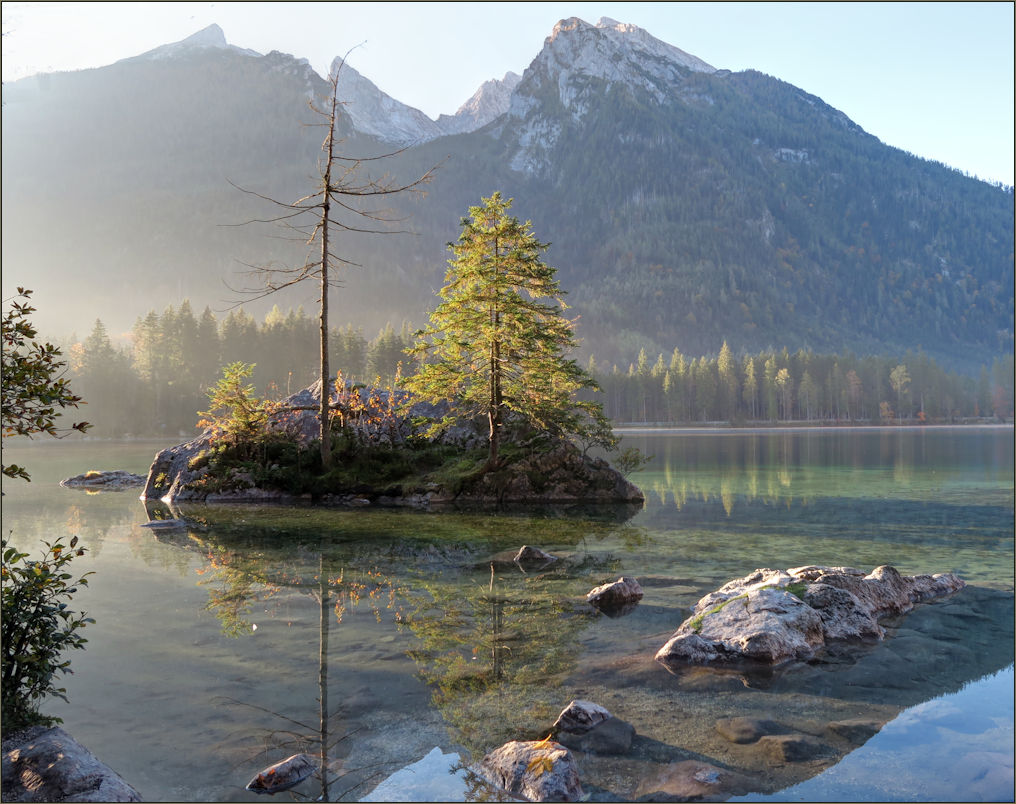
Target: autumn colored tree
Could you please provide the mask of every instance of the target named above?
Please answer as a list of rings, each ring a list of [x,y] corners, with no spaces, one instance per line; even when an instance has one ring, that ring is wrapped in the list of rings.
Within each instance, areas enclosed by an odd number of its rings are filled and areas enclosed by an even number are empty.
[[[538,428],[560,435],[600,433],[604,442],[612,440],[600,403],[575,399],[576,391],[599,387],[567,354],[577,344],[571,323],[562,314],[566,307],[552,268],[540,258],[549,246],[535,238],[530,221],[523,223],[508,214],[512,201],[496,193],[470,209],[457,243],[449,245],[453,255],[440,294],[442,301],[431,315],[429,327],[419,332],[410,354],[424,361],[417,373],[404,381],[407,390],[429,401],[450,401],[457,416],[484,416],[488,422],[489,467],[497,466],[502,432],[508,412],[519,415]]]

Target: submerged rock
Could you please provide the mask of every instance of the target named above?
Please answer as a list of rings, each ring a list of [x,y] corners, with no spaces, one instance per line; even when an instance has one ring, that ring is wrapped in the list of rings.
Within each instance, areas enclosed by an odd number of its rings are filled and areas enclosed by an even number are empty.
[[[82,489],[90,491],[120,491],[131,488],[136,488],[145,485],[146,477],[122,470],[100,471],[93,470],[61,481],[60,485],[64,487]]]
[[[550,562],[556,560],[556,557],[538,548],[527,545],[523,545],[514,556],[513,560],[518,563],[531,562]]]
[[[567,747],[585,752],[600,754],[624,754],[629,752],[635,735],[635,729],[631,724],[614,716],[605,708],[592,702],[583,700],[573,700],[560,714],[553,725],[558,741]]]
[[[305,753],[300,753],[274,764],[258,773],[244,788],[257,794],[272,795],[276,793],[291,789],[313,774],[318,767],[318,759]]]
[[[746,775],[697,760],[683,760],[664,766],[641,781],[637,791],[638,801],[724,801],[732,796],[747,793],[756,787],[755,782]]]
[[[486,755],[480,763],[480,771],[488,780],[512,795],[531,801],[578,801],[583,795],[574,758],[566,747],[554,741],[547,740],[538,742],[528,741],[510,741]]]
[[[739,744],[747,744],[757,742],[761,737],[787,732],[786,728],[773,720],[745,717],[732,717],[718,720],[715,725],[716,731],[728,741]]]
[[[876,619],[911,610],[915,603],[957,591],[966,584],[953,573],[904,577],[892,567],[884,564],[865,576],[859,569],[809,566],[783,570],[759,569],[744,578],[734,580],[699,600],[690,616],[658,652],[655,659],[664,663],[722,663],[748,660],[771,664],[809,657],[829,640],[882,639],[885,633]]]
[[[617,580],[594,588],[586,594],[587,601],[601,610],[614,609],[631,606],[641,600],[643,596],[643,589],[635,578],[622,577]]]

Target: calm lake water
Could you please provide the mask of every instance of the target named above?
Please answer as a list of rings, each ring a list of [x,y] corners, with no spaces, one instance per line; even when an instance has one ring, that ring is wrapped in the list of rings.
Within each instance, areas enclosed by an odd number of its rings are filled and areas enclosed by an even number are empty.
[[[145,800],[203,801],[256,800],[243,787],[259,769],[300,750],[317,751],[324,696],[331,800],[473,799],[484,794],[467,772],[448,773],[509,739],[540,739],[572,698],[593,700],[634,725],[638,736],[625,756],[577,755],[584,789],[595,800],[631,799],[671,791],[678,763],[696,759],[736,773],[724,794],[750,800],[1013,800],[1013,431],[1011,427],[626,434],[625,441],[654,457],[634,478],[648,497],[643,510],[549,510],[522,512],[421,512],[254,506],[144,506],[134,492],[93,494],[61,488],[58,480],[93,468],[145,472],[160,444],[50,443],[5,449],[5,461],[28,466],[32,483],[4,482],[2,526],[22,548],[76,533],[89,551],[75,568],[96,573],[73,601],[95,618],[87,649],[70,655],[74,674],[65,678],[69,702],[53,701],[43,708],[139,790]],[[888,562],[905,574],[954,571],[969,588],[887,622],[887,640],[758,673],[695,669],[671,674],[652,657],[703,594],[756,568],[819,564],[870,569]],[[813,736],[816,752],[797,761],[778,761],[755,745],[729,743],[715,729],[716,720],[738,716],[772,719],[787,731]],[[646,597],[629,615],[610,619],[585,607],[585,592],[622,574],[639,578]],[[536,545],[560,558],[546,567],[521,569],[509,560],[521,544]],[[829,725],[858,719],[872,724],[873,737],[847,739]],[[142,526],[152,518],[185,517],[188,527],[158,531]],[[296,796],[321,796],[319,779],[295,787]]]

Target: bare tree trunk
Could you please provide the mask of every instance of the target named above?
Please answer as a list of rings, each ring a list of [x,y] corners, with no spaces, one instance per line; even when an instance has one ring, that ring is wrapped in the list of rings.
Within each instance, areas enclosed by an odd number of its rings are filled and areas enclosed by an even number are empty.
[[[333,85],[328,127],[325,171],[323,181],[323,193],[320,226],[321,230],[320,299],[320,368],[321,390],[319,423],[320,456],[323,470],[327,471],[331,465],[330,410],[330,376],[328,334],[329,244],[329,221],[332,182],[332,169],[334,158],[334,144],[337,106],[337,85]]]

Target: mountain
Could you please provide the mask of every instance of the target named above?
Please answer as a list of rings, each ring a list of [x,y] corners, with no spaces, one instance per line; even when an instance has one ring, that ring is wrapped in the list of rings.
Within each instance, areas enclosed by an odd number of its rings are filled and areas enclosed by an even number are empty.
[[[345,113],[357,131],[398,146],[404,146],[433,139],[443,134],[442,127],[418,110],[396,100],[380,90],[368,79],[364,77],[348,64],[337,58],[332,63],[330,73],[338,75],[339,96],[343,99]]]
[[[955,366],[977,365],[1013,348],[1013,189],[995,187],[884,144],[814,95],[762,73],[720,70],[634,26],[603,19],[594,25],[573,18],[559,22],[523,75],[487,83],[453,115],[434,120],[386,95],[346,64],[340,73],[347,111],[341,132],[348,155],[373,156],[413,143],[384,169],[408,179],[441,162],[425,198],[399,199],[395,210],[417,236],[341,236],[339,252],[353,263],[332,303],[334,317],[374,330],[387,320],[423,323],[442,281],[449,243],[468,207],[498,189],[515,200],[514,212],[552,245],[546,260],[557,269],[588,353],[625,365],[639,352],[714,353],[725,338],[736,352],[771,346],[865,353],[920,349]],[[17,284],[34,287],[44,332],[87,331],[98,316],[115,332],[128,328],[136,315],[190,298],[193,306],[224,310],[247,264],[302,263],[305,248],[271,227],[230,225],[273,216],[274,209],[255,194],[293,201],[309,192],[321,141],[305,101],[324,97],[328,84],[302,60],[275,52],[263,56],[232,48],[211,29],[197,38],[95,70],[38,76],[3,87],[3,295]],[[308,287],[251,310],[264,312],[271,303],[314,305],[315,292]]]
[[[440,115],[436,122],[444,135],[466,133],[480,128],[508,111],[512,94],[522,77],[509,70],[502,79],[492,79],[484,82],[474,95],[461,106],[454,115]]]
[[[180,41],[160,46],[141,55],[120,60],[120,62],[136,60],[173,58],[184,58],[199,51],[209,49],[231,50],[241,54],[256,57],[262,55],[255,51],[234,46],[227,43],[223,30],[217,24],[213,24]]]

